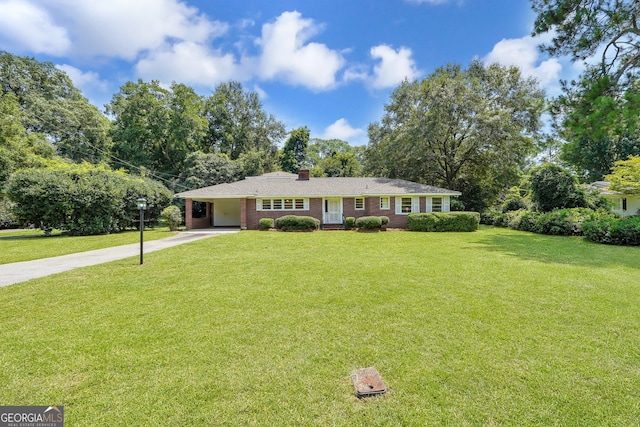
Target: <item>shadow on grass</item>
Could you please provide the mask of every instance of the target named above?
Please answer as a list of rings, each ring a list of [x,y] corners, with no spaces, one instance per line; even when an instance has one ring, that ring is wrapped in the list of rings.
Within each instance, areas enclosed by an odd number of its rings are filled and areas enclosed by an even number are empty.
[[[45,238],[68,237],[70,237],[64,233],[59,233],[47,235],[43,233],[41,234],[34,234],[16,235],[0,236],[0,241],[5,240],[27,240]]]
[[[477,242],[484,246],[487,250],[493,251],[523,259],[549,263],[594,267],[623,267],[640,270],[640,248],[636,247],[605,245],[591,242],[582,237],[552,236],[506,230],[502,233],[498,232],[485,235]]]

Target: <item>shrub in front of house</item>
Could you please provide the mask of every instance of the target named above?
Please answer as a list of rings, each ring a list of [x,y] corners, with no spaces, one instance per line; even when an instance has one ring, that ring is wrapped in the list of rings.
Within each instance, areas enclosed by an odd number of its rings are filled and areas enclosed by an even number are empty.
[[[508,226],[509,217],[507,213],[502,212],[502,210],[494,209],[486,209],[480,216],[480,224],[499,226],[497,227],[504,227]]]
[[[636,246],[640,246],[640,216],[622,218],[604,217],[584,222],[583,227],[584,235],[588,240],[599,243],[607,244]]]
[[[504,213],[512,211],[516,211],[529,208],[527,204],[523,198],[517,195],[512,195],[506,199],[502,205],[501,208]]]
[[[381,229],[382,225],[382,221],[380,217],[376,216],[365,216],[357,218],[355,222],[355,226],[359,229],[366,230],[377,230]]]
[[[538,219],[540,214],[534,211],[526,209],[520,209],[520,210],[508,212],[507,215],[507,226],[512,229],[537,233],[538,231]]]
[[[483,213],[483,221],[492,225],[512,228],[516,230],[532,232],[540,234],[556,235],[577,236],[583,235],[583,224],[588,221],[592,221],[601,218],[613,218],[613,214],[607,211],[600,209],[595,211],[588,208],[569,208],[567,209],[560,209],[544,213],[539,212],[526,209],[501,213],[494,210]]]
[[[345,220],[345,228],[348,229],[352,229],[355,227],[356,219],[355,217],[346,217]]]
[[[383,228],[387,226],[388,225],[390,220],[388,216],[381,216],[379,217],[381,221],[381,225]]]
[[[319,228],[321,222],[315,218],[308,216],[286,215],[275,220],[275,225],[277,229],[284,231],[313,231]]]
[[[260,229],[263,230],[268,230],[274,228],[275,224],[275,223],[274,219],[270,218],[261,218],[259,221]]]
[[[597,211],[587,208],[569,208],[567,209],[561,209],[541,214],[537,217],[535,232],[542,234],[555,235],[579,236],[583,235],[583,225],[585,222],[605,217],[612,217],[611,213],[603,211]]]
[[[480,220],[480,214],[476,212],[466,212],[447,212],[417,213],[409,214],[407,218],[407,228],[411,231],[436,232],[444,232],[448,231],[457,232],[469,232],[477,230]]]
[[[174,205],[171,205],[162,210],[161,214],[161,218],[165,221],[171,232],[172,231],[177,231],[179,227],[183,222],[182,218],[182,214],[180,208]]]

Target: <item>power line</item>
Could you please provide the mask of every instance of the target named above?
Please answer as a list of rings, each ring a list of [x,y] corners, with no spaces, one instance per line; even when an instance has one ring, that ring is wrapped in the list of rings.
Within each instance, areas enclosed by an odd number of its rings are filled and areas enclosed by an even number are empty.
[[[141,176],[147,175],[160,181],[171,187],[180,187],[189,191],[191,188],[179,183],[170,181],[158,175],[161,173],[145,167],[137,166],[130,163],[117,157],[111,153],[104,150],[96,146],[85,140],[82,142],[97,151],[109,157],[114,162],[128,167],[137,170]],[[49,125],[50,129],[63,133],[66,131],[60,127],[58,123],[54,123],[43,119],[42,117],[30,112],[31,117],[35,118],[42,123]],[[65,147],[66,150],[80,154],[91,155],[91,153],[83,152],[78,150]],[[178,176],[166,173],[162,173],[163,174],[171,178],[180,179],[180,177]]]

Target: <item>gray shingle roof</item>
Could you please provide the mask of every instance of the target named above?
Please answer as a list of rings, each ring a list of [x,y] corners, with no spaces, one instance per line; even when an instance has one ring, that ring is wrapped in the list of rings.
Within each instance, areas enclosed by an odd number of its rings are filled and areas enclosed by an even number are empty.
[[[456,196],[462,193],[450,190],[398,179],[361,177],[347,178],[340,177],[324,178],[311,178],[307,180],[298,180],[298,175],[281,172],[275,172],[255,177],[249,177],[241,181],[216,185],[179,193],[175,197],[192,199],[237,198],[294,197],[319,197],[340,196],[345,197],[368,196],[421,195],[443,195]]]
[[[606,181],[597,181],[590,184],[586,185],[587,188],[590,188],[598,190],[602,196],[605,196],[610,195],[608,196],[617,195],[622,195],[623,193],[615,191],[610,190],[610,183]]]

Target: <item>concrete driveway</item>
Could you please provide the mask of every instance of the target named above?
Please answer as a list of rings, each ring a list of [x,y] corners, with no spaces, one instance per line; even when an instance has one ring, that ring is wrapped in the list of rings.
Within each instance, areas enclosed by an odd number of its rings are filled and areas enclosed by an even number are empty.
[[[0,264],[0,287],[6,286],[62,272],[81,267],[95,265],[135,256],[139,256],[140,250],[139,243],[131,244],[66,255],[29,261],[7,264]],[[144,254],[174,246],[210,237],[240,232],[240,229],[208,229],[184,231],[167,238],[152,241],[144,242]]]

